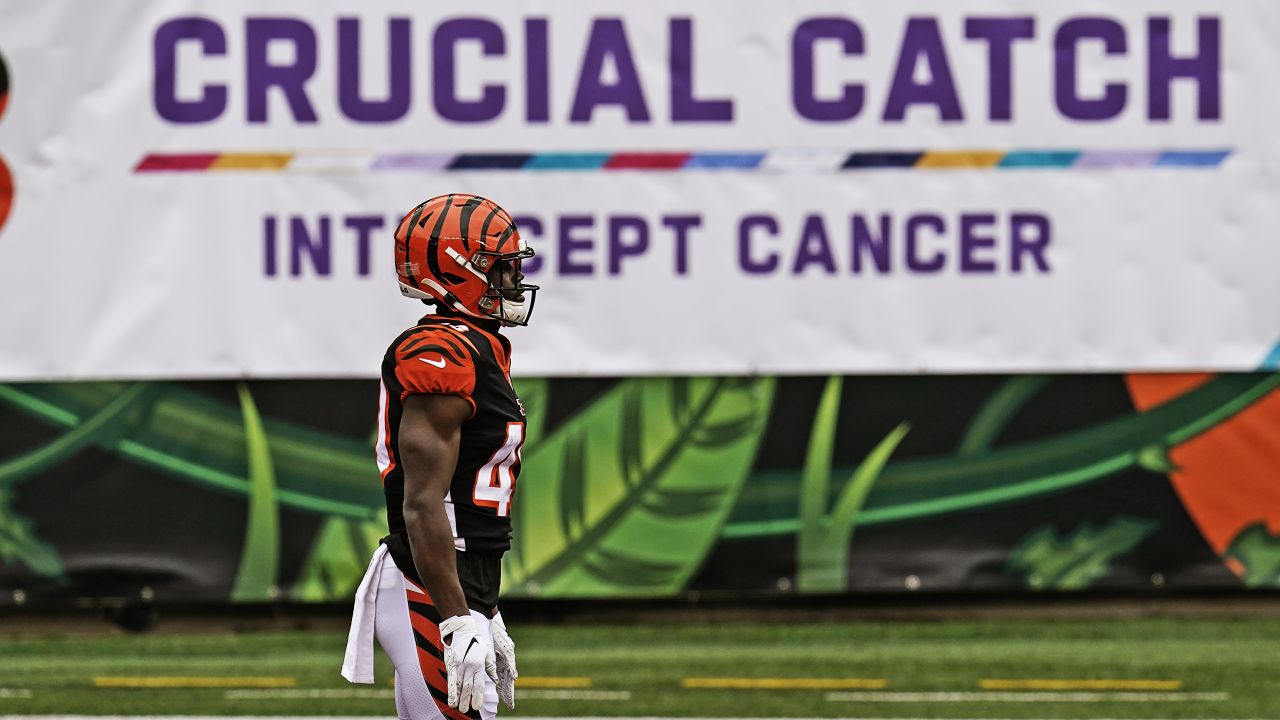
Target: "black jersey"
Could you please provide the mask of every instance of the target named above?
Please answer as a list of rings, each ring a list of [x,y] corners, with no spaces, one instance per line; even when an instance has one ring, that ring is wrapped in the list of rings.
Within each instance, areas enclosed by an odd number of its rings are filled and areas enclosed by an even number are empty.
[[[429,315],[395,339],[383,357],[380,395],[379,436],[375,453],[383,481],[390,535],[384,540],[400,570],[417,580],[403,519],[404,474],[399,461],[398,439],[404,401],[414,393],[452,394],[469,401],[473,415],[462,424],[458,459],[445,505],[457,550],[497,557],[511,547],[510,503],[520,469],[520,453],[524,438],[525,420],[523,408],[510,380],[510,347],[506,338],[484,327],[492,324],[452,315]]]

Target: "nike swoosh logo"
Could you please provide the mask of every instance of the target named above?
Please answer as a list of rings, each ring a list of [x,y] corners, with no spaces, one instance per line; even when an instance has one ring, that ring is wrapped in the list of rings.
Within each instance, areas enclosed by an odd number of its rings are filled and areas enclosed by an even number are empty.
[[[420,358],[421,361],[438,368],[445,368],[446,361],[442,358],[437,360],[433,360],[423,357]]]

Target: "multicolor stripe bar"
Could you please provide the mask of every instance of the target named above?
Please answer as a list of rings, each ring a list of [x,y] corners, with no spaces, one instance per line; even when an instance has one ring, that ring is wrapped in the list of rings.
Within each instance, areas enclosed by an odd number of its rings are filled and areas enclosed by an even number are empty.
[[[756,171],[790,173],[801,172],[913,169],[917,170],[1120,169],[1178,168],[1201,169],[1221,167],[1234,152],[1230,149],[1205,150],[1025,150],[835,151],[807,150],[759,152],[638,152],[464,153],[460,154],[420,153],[365,154],[357,152],[185,153],[150,153],[133,170],[138,173],[228,171],[283,171],[313,173],[355,173],[389,171],[433,172],[538,171]]]

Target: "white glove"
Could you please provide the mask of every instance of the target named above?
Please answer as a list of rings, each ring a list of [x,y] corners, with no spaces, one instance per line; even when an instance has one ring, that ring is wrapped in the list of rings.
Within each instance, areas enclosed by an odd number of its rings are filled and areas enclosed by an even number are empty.
[[[464,713],[473,708],[480,709],[483,705],[486,685],[485,676],[496,677],[496,669],[491,648],[478,633],[474,619],[469,616],[452,616],[441,622],[439,628],[444,648],[444,660],[447,672],[448,704]]]
[[[498,696],[510,709],[515,709],[515,681],[518,676],[515,657],[515,644],[508,634],[500,612],[496,613],[491,621],[490,627],[493,647],[496,655],[496,664],[497,674],[496,681]]]

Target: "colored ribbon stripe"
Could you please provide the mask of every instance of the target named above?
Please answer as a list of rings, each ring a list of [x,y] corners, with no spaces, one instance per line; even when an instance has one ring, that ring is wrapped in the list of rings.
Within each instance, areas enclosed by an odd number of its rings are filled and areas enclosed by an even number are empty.
[[[810,172],[839,169],[847,171],[889,169],[941,170],[952,169],[1130,169],[1173,168],[1196,169],[1221,167],[1234,152],[1229,149],[1199,150],[965,150],[859,151],[830,155],[812,150],[735,152],[616,152],[474,153],[450,154],[432,153],[356,154],[271,152],[257,153],[150,153],[133,168],[137,172],[264,171],[324,172],[406,171],[423,172],[505,171],[703,171],[712,170]]]

